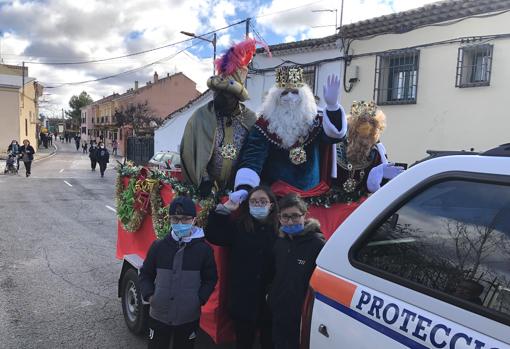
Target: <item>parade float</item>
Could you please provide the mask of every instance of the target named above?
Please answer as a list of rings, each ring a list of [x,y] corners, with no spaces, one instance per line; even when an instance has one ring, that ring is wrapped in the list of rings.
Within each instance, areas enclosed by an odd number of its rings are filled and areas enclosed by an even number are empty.
[[[132,332],[140,334],[145,332],[148,313],[148,304],[142,304],[137,276],[150,245],[154,240],[163,238],[169,233],[170,227],[168,213],[168,206],[174,196],[183,195],[193,197],[199,209],[198,224],[204,226],[209,210],[227,198],[227,193],[217,193],[201,200],[197,187],[182,182],[178,171],[168,172],[141,167],[128,163],[118,167],[116,190],[118,225],[118,234],[116,256],[123,264],[119,282],[118,295],[122,300],[122,309],[127,326]],[[212,245],[218,270],[219,281],[209,301],[203,306],[200,327],[217,343],[225,343],[233,340],[233,329],[226,310],[228,274],[227,265],[228,249]],[[310,215],[319,220],[325,236],[329,238],[337,228],[363,200],[360,192],[348,193],[342,190],[332,190],[321,196],[305,198],[310,206]]]

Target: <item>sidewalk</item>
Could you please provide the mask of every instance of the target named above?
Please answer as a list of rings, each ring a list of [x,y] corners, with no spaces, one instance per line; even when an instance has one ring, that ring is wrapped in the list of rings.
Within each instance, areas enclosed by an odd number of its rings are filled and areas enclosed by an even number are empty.
[[[39,148],[34,155],[34,161],[39,161],[55,154],[58,149],[54,142],[52,146],[48,146],[48,148],[47,150],[44,146],[40,146]]]

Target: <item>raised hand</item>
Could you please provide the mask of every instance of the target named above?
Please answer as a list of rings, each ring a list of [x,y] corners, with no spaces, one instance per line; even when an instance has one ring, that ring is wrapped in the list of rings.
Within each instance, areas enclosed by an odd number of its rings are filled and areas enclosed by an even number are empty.
[[[323,87],[323,93],[326,104],[328,110],[337,110],[339,107],[339,102],[340,84],[340,80],[339,76],[335,75],[329,75],[326,83]]]

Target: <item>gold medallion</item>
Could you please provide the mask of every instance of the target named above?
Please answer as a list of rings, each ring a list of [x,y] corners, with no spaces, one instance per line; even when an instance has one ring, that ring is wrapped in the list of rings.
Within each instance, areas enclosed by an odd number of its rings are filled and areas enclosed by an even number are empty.
[[[222,145],[220,153],[223,158],[226,159],[231,160],[235,160],[237,157],[237,150],[234,144],[230,143],[229,143]]]
[[[291,161],[294,165],[300,165],[306,162],[307,160],[307,156],[306,152],[302,146],[298,147],[296,147],[291,149],[289,152],[289,157]]]

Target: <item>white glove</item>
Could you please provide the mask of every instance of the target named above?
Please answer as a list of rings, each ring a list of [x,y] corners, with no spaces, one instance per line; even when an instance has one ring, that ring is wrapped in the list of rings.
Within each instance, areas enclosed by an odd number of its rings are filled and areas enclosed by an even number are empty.
[[[242,189],[241,189],[234,192],[233,192],[229,195],[229,199],[232,203],[236,204],[240,204],[248,197],[248,193],[246,190]]]
[[[338,101],[340,89],[340,78],[336,75],[329,75],[325,86],[323,86],[323,93],[326,104],[327,110],[334,111],[339,110],[340,106]]]
[[[399,166],[396,166],[390,163],[385,163],[387,164],[381,164],[385,166],[383,166],[383,177],[386,179],[392,179],[404,171],[404,168]]]

